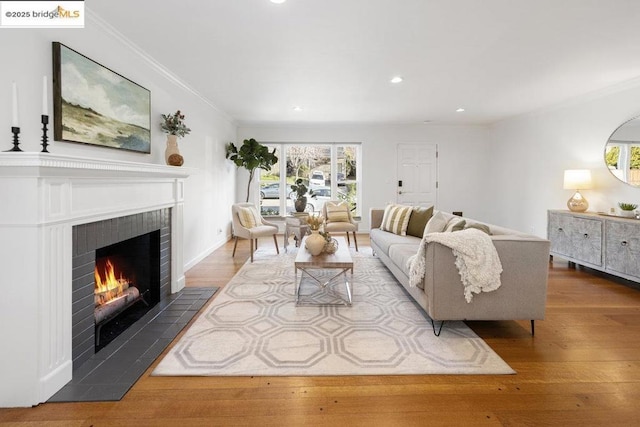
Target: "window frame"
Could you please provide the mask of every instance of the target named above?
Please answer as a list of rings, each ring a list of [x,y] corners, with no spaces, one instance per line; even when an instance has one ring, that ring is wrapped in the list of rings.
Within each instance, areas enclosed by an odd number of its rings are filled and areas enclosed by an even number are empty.
[[[358,142],[352,142],[348,143],[340,142],[325,142],[321,143],[297,142],[288,143],[280,142],[263,142],[270,149],[277,148],[279,152],[278,162],[280,166],[280,173],[278,182],[280,183],[280,191],[278,215],[271,215],[263,214],[264,217],[275,219],[287,217],[287,204],[288,196],[287,173],[286,169],[287,161],[287,148],[294,146],[307,146],[330,147],[330,165],[331,171],[330,182],[331,194],[337,194],[338,190],[338,147],[351,147],[355,148],[356,160],[356,175],[354,185],[356,186],[355,211],[352,211],[352,216],[356,218],[361,218],[362,196],[362,144]],[[263,171],[261,169],[258,178],[257,187],[255,191],[262,211],[262,200],[260,197],[260,192],[263,181],[262,176]]]

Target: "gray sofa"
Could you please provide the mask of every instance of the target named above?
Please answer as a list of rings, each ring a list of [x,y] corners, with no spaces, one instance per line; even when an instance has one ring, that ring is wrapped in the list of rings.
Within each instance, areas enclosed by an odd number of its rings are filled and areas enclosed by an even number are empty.
[[[374,209],[370,210],[370,237],[372,250],[382,261],[415,300],[426,312],[432,320],[442,321],[438,330],[434,323],[434,334],[439,335],[443,322],[449,320],[531,320],[531,333],[534,334],[534,320],[544,319],[545,311],[550,241],[505,228],[488,224],[491,232],[491,238],[497,250],[503,269],[501,276],[501,285],[496,291],[474,294],[471,302],[467,303],[464,296],[463,287],[452,250],[438,243],[428,243],[426,250],[426,273],[422,283],[411,288],[407,260],[418,251],[421,238],[410,236],[402,236],[380,230],[384,209]],[[468,223],[483,223],[465,218]]]

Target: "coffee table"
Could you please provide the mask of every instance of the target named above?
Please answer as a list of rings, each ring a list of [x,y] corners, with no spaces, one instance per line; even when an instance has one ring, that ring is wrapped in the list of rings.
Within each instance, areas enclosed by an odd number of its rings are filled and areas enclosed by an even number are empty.
[[[333,254],[322,253],[321,255],[313,256],[305,249],[306,236],[302,241],[294,262],[295,267],[296,293],[296,305],[352,305],[352,290],[350,279],[353,274],[353,261],[348,246],[343,237],[336,237],[338,244],[338,250]],[[317,286],[317,293],[301,296],[300,292],[303,282]],[[334,297],[336,302],[324,302],[316,300],[308,300],[308,297],[317,297],[321,294],[328,294]],[[334,288],[340,285],[340,281],[345,286],[346,297]],[[297,270],[302,270],[299,281]],[[351,274],[347,275],[350,270]]]

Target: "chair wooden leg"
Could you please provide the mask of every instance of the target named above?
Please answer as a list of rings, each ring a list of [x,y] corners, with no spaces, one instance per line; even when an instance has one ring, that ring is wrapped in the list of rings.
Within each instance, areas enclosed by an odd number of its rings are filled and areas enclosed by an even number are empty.
[[[350,246],[350,239],[349,232],[346,232],[347,242],[348,246]]]
[[[258,248],[258,238],[256,238],[255,241],[255,250],[259,249]]]
[[[278,255],[279,253],[279,249],[277,239],[275,234],[274,233],[273,237],[277,253]]]
[[[353,233],[353,237],[356,251],[358,251],[358,247],[356,235],[356,234],[355,230]],[[348,236],[348,233],[347,234]]]
[[[251,241],[250,248],[250,257],[252,264],[253,262],[254,244],[254,239],[252,238],[249,240]]]
[[[235,255],[237,245],[238,241],[238,236],[235,236],[235,240],[233,250],[232,257],[236,256]]]

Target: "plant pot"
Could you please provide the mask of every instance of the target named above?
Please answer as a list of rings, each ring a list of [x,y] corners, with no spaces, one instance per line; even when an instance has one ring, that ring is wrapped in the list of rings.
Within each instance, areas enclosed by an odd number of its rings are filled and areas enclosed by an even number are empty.
[[[176,135],[168,134],[167,139],[165,153],[165,160],[167,165],[177,166],[181,166],[184,160],[179,151],[179,148],[177,142],[178,136]]]
[[[624,217],[631,218],[635,218],[635,211],[631,210],[624,210],[620,209],[619,212],[619,216]]]
[[[313,230],[311,235],[305,239],[305,247],[313,257],[314,256],[320,255],[323,251],[326,243],[325,239],[320,235],[318,230]]]
[[[294,201],[294,205],[296,212],[304,212],[306,208],[307,203],[307,199],[306,197],[303,197],[299,198]]]

